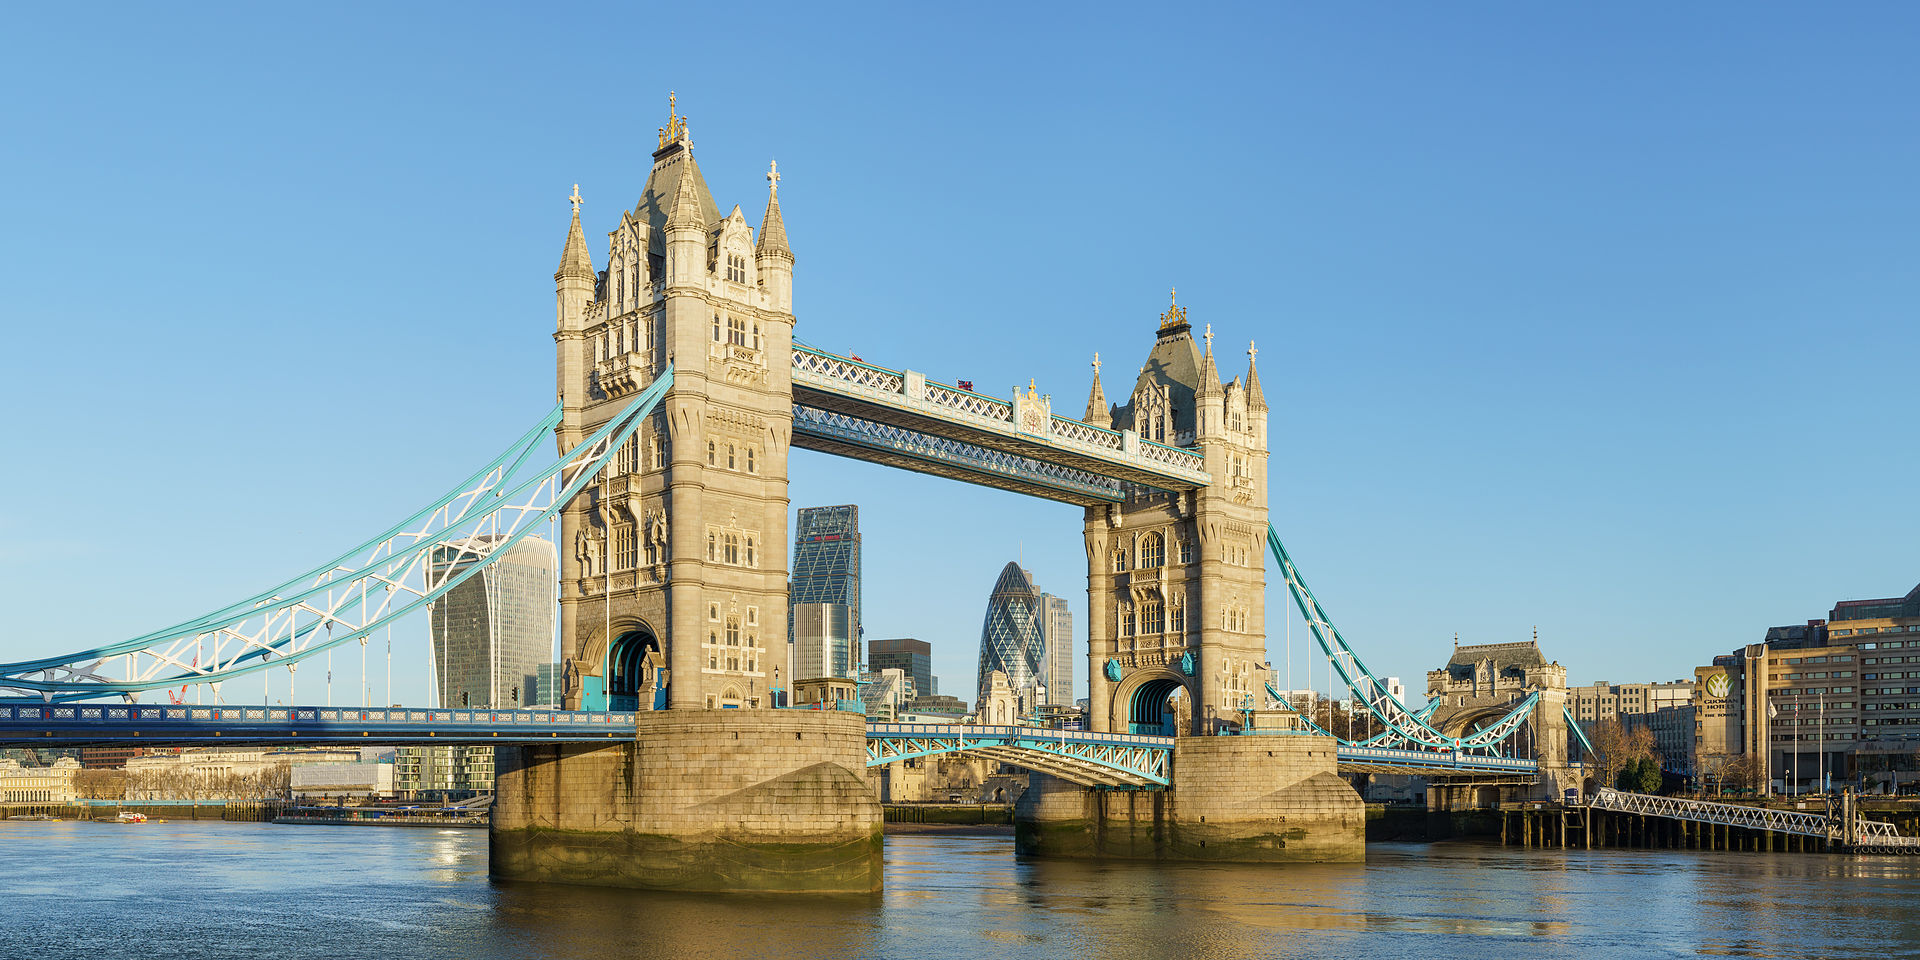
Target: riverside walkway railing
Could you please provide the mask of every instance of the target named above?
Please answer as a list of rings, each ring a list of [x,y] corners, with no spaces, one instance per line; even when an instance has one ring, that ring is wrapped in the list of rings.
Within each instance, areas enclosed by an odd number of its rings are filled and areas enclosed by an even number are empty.
[[[1846,844],[1849,848],[1863,852],[1920,853],[1920,838],[1899,835],[1893,824],[1859,817],[1833,816],[1829,814],[1632,793],[1602,787],[1589,799],[1589,807],[1602,810],[1817,838]]]

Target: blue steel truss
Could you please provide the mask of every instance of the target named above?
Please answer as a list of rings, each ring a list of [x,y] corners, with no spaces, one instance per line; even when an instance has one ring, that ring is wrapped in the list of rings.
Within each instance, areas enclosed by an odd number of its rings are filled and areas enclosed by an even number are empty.
[[[362,745],[425,742],[447,745],[500,745],[631,740],[635,735],[634,714],[578,711],[387,708],[154,705],[94,703],[73,704],[0,705],[0,744],[40,746],[127,743],[156,746],[268,744],[282,746],[342,744]]]
[[[1387,732],[1366,742],[1372,744],[1455,751],[1492,752],[1514,735],[1533,713],[1539,702],[1539,692],[1531,693],[1495,722],[1462,737],[1450,736],[1427,722],[1432,710],[1413,711],[1391,693],[1384,682],[1371,672],[1342,636],[1302,578],[1273,527],[1269,523],[1268,546],[1286,580],[1291,595],[1306,622],[1318,646],[1357,700],[1387,728]],[[1334,736],[1303,716],[1309,726],[1323,735]],[[1278,698],[1270,683],[1267,690]]]
[[[233,678],[298,663],[337,645],[364,640],[375,631],[433,602],[498,559],[559,512],[602,469],[654,409],[673,381],[671,364],[615,417],[553,464],[510,486],[539,436],[557,421],[552,414],[465,484],[383,533],[296,579],[251,598],[164,630],[63,656],[0,665],[0,699],[27,697],[44,702],[70,702],[114,695],[135,699],[140,692],[189,684],[211,684],[217,698],[220,683]]]
[[[1174,738],[1072,731],[1035,727],[932,724],[869,724],[867,736],[867,766],[874,767],[910,759],[950,753],[975,754],[1087,786],[1127,788],[1166,787],[1170,781],[1169,765]]]

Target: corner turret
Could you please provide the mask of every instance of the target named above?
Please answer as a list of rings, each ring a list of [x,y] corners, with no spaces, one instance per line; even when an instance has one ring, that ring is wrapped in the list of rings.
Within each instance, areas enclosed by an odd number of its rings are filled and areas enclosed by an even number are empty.
[[[1112,428],[1112,420],[1109,406],[1104,395],[1100,374],[1101,363],[1098,353],[1095,353],[1091,364],[1094,371],[1093,379],[1086,411],[1084,421],[1090,424],[1104,428]]]
[[[770,161],[767,177],[769,184],[769,197],[755,250],[756,265],[759,281],[769,298],[771,307],[783,313],[792,313],[792,267],[794,258],[789,247],[777,195],[778,183],[781,177],[777,170],[777,162]]]

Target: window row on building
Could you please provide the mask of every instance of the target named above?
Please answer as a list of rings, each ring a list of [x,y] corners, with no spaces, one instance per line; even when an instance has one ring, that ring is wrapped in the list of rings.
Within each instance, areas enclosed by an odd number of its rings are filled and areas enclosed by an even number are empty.
[[[757,319],[752,320],[715,312],[712,321],[712,339],[714,343],[745,347],[757,350],[762,349],[762,333],[760,323]]]
[[[1131,569],[1156,569],[1167,565],[1169,555],[1167,538],[1160,532],[1150,532],[1141,536],[1135,546],[1131,548],[1125,545],[1116,546],[1113,551],[1113,573],[1123,573]],[[1182,565],[1194,563],[1197,558],[1193,542],[1190,538],[1182,538],[1174,542],[1173,552],[1174,562]]]
[[[756,445],[734,438],[720,437],[707,441],[707,464],[712,467],[750,474],[758,474],[759,456]]]
[[[745,531],[735,528],[707,525],[707,537],[706,558],[708,562],[747,568],[757,568],[759,564],[759,535],[757,531]]]
[[[644,318],[635,313],[620,320],[614,320],[604,324],[593,338],[595,362],[604,361],[612,357],[638,352],[645,353],[651,351],[653,336],[651,318]]]

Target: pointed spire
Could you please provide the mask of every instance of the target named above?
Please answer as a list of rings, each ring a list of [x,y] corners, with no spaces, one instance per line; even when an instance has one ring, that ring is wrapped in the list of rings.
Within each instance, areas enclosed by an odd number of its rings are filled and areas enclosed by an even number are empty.
[[[665,227],[670,232],[677,229],[695,229],[704,235],[709,227],[701,210],[698,187],[694,176],[691,158],[689,154],[676,160],[679,168],[676,180],[674,198]]]
[[[1205,348],[1200,375],[1200,382],[1196,390],[1196,398],[1223,397],[1223,388],[1212,350],[1212,337],[1211,324],[1207,324],[1204,336]]]
[[[1249,410],[1253,412],[1264,412],[1268,410],[1257,374],[1256,360],[1258,351],[1253,341],[1250,341],[1248,350],[1249,362],[1249,369],[1247,377],[1247,388]]]
[[[575,183],[573,192],[569,199],[573,205],[572,219],[559,267],[554,277],[557,282],[563,279],[583,279],[591,283],[594,277],[594,272],[591,259],[581,226],[579,212],[581,200],[578,193],[578,185]]]
[[[1091,363],[1094,373],[1091,390],[1084,419],[1087,423],[1107,428],[1111,428],[1111,416],[1109,406],[1104,395],[1100,374],[1101,360],[1096,352]]]
[[[777,196],[778,183],[781,177],[777,170],[777,162],[770,161],[770,168],[767,177],[770,186],[768,202],[756,248],[756,257],[782,256],[789,260],[794,259],[788,244]]]

